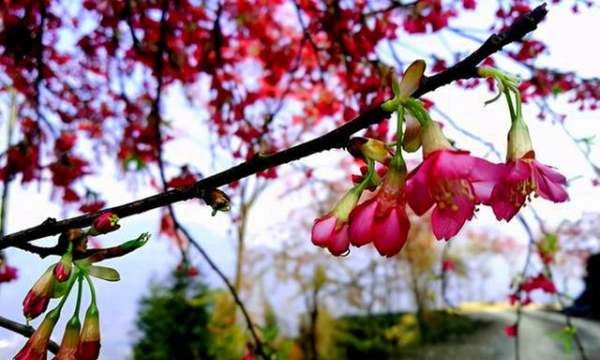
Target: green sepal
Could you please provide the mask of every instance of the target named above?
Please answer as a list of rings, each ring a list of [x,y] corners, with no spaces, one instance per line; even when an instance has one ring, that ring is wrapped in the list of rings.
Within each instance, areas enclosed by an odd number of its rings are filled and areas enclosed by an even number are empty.
[[[90,265],[87,270],[88,274],[92,276],[103,280],[110,281],[120,281],[120,275],[117,270],[113,268],[102,266]]]
[[[69,289],[70,285],[71,282],[74,281],[74,277],[76,276],[77,271],[76,267],[73,267],[70,274],[69,278],[65,281],[61,282],[59,282],[54,279],[53,281],[53,285],[51,295],[52,298],[60,298],[66,295]],[[54,264],[52,267],[53,268]]]
[[[141,247],[146,244],[149,240],[150,238],[150,234],[146,232],[141,234],[136,239],[130,240],[120,245],[122,248],[128,252],[135,250]]]

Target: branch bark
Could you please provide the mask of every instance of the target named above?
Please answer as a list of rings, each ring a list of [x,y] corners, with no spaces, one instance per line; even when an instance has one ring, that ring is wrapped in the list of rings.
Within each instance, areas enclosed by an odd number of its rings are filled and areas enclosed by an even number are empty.
[[[31,241],[58,234],[68,229],[88,226],[102,213],[109,211],[123,218],[182,201],[202,197],[210,190],[274,167],[287,163],[327,150],[344,147],[351,135],[383,120],[391,115],[377,104],[351,121],[317,138],[276,153],[266,155],[260,154],[245,162],[224,171],[198,181],[195,185],[187,189],[174,189],[162,192],[155,195],[118,206],[87,214],[58,221],[50,217],[41,224],[21,231],[4,236],[0,242],[0,249],[11,247],[21,247]],[[477,76],[477,65],[489,56],[502,49],[505,45],[521,39],[528,33],[536,29],[538,24],[545,18],[547,11],[545,5],[541,5],[519,19],[501,33],[490,36],[480,47],[467,57],[446,70],[431,77],[424,78],[418,90],[413,94],[416,98],[459,79],[469,79]]]
[[[1,327],[24,336],[29,338],[33,334],[35,330],[33,327],[19,323],[9,319],[0,316],[0,327]],[[59,345],[53,341],[51,339],[48,344],[48,349],[51,353],[56,354],[59,349]]]

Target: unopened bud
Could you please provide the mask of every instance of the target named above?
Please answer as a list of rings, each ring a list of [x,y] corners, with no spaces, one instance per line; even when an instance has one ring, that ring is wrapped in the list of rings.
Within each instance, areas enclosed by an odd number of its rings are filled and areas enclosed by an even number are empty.
[[[77,316],[73,316],[69,321],[66,326],[62,341],[58,352],[53,360],[77,360],[77,351],[79,342],[79,338],[81,326],[80,322]]]
[[[225,212],[230,210],[230,200],[228,196],[222,191],[218,189],[213,189],[208,191],[207,195],[203,198],[206,202],[213,210],[212,215],[214,216],[217,211],[221,211]]]
[[[62,282],[66,281],[69,277],[71,273],[72,267],[72,253],[69,251],[62,256],[60,261],[54,266],[53,273],[55,278],[58,282]]]
[[[106,212],[95,219],[91,229],[90,230],[90,234],[93,235],[105,234],[116,230],[120,228],[120,225],[118,224],[119,218],[118,216],[110,212]]]
[[[405,115],[405,122],[406,126],[403,138],[402,146],[405,151],[410,152],[415,152],[420,148],[421,144],[421,127],[419,123],[416,118],[411,115]]]
[[[77,352],[77,359],[82,360],[95,360],[99,357],[100,343],[100,337],[99,314],[96,304],[92,303],[86,313],[80,337]]]
[[[375,139],[359,137],[352,137],[348,143],[347,148],[351,155],[357,158],[369,159],[377,161],[384,164],[389,154],[389,151],[384,142]]]
[[[28,319],[34,319],[46,310],[53,290],[54,282],[54,277],[52,271],[52,267],[49,267],[30,289],[23,302],[23,310],[24,316]]]
[[[507,159],[508,161],[512,161],[520,159],[524,157],[535,157],[527,125],[520,119],[513,122],[509,131],[508,136]]]

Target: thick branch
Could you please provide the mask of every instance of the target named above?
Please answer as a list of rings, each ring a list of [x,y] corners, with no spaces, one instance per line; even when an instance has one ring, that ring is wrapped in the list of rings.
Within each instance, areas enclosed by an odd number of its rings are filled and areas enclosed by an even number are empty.
[[[33,334],[35,330],[33,327],[19,323],[9,319],[0,316],[0,327],[1,327],[29,338]],[[55,354],[58,352],[59,348],[58,344],[51,340],[50,340],[48,344],[48,349],[51,353]]]
[[[270,155],[258,155],[247,161],[224,171],[198,181],[193,187],[186,189],[174,189],[129,203],[100,211],[59,221],[50,218],[40,225],[4,236],[0,242],[0,249],[14,246],[18,247],[30,241],[58,234],[68,229],[88,226],[103,212],[110,211],[123,218],[185,200],[202,197],[207,191],[274,167],[303,158],[321,151],[344,147],[351,135],[374,124],[390,116],[389,112],[382,110],[379,103],[377,106],[363,113],[353,120],[317,138]],[[544,18],[547,12],[545,5],[540,5],[499,34],[492,35],[472,54],[448,69],[434,76],[425,78],[414,96],[421,96],[459,79],[467,79],[477,76],[477,65],[486,58],[498,51],[505,45],[518,40],[535,29]]]

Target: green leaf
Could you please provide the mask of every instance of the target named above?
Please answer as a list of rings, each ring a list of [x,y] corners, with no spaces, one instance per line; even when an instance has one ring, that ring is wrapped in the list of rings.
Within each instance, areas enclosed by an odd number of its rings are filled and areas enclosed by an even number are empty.
[[[548,334],[551,338],[557,342],[561,343],[565,353],[570,353],[573,349],[574,336],[577,330],[573,327],[569,327],[567,326],[560,330],[561,331],[549,332]]]
[[[88,270],[90,275],[95,277],[101,279],[108,281],[120,281],[120,276],[117,270],[113,269],[113,268],[101,266],[91,265]]]

